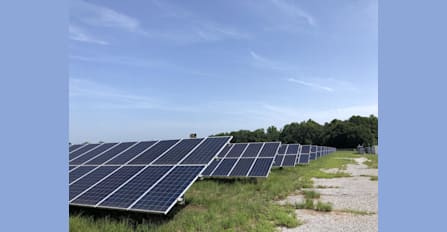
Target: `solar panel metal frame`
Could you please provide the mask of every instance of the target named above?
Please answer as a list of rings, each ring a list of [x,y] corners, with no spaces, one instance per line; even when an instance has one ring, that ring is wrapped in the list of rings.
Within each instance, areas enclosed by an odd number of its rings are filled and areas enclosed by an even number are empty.
[[[201,174],[220,152],[228,145],[232,138],[232,136],[221,136],[227,139],[226,141],[208,162],[207,164],[180,164],[205,141],[210,138],[220,138],[218,137],[206,137],[191,150],[178,162],[175,164],[152,164],[184,139],[181,139],[161,154],[149,164],[143,165],[128,165],[131,161],[135,159],[158,143],[164,140],[159,140],[133,157],[132,159],[128,160],[125,164],[117,165],[105,164],[109,161],[131,148],[142,142],[143,141],[138,142],[99,165],[80,165],[70,170],[71,171],[76,169],[81,166],[98,166],[75,181],[77,181],[88,174],[102,166],[119,166],[119,167],[101,179],[79,194],[72,198],[69,202],[70,205],[94,208],[115,209],[113,210],[131,211],[151,213],[162,214],[167,214],[178,201],[178,199],[174,200],[165,211],[150,210],[142,209],[133,209],[132,207],[142,198],[148,193],[177,167],[182,166],[186,167],[191,166],[199,167],[203,166],[196,176],[190,181],[186,188],[185,187],[179,196],[183,196],[186,192],[199,177],[201,177]],[[124,208],[105,206],[101,206],[100,204],[124,186],[142,172],[150,166],[172,166],[163,176],[158,179],[155,183],[135,200],[128,208]],[[144,166],[144,167],[102,199],[95,205],[77,204],[71,203],[83,194],[125,166]],[[76,182],[74,181],[70,185]]]

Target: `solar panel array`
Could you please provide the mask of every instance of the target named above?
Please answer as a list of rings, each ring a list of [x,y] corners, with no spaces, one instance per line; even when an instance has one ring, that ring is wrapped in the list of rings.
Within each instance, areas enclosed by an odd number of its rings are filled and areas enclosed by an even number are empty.
[[[133,142],[88,144],[82,145],[77,144],[69,146],[69,204],[80,206],[160,213],[166,214],[199,176],[201,172],[205,169],[217,154],[227,145],[232,137],[211,137],[205,138]]]
[[[288,144],[282,144],[278,150],[278,154],[275,158],[274,167],[281,167],[294,166],[298,164],[308,164],[311,160],[315,160],[330,153],[335,151],[335,148],[313,145]]]
[[[265,143],[236,143],[227,145],[218,155],[216,159],[205,169],[202,175],[206,177],[267,177],[269,173],[281,142],[267,142]]]
[[[284,144],[277,142],[245,143],[229,143],[232,137],[225,136],[219,137],[133,142],[80,144],[69,145],[69,205],[135,211],[166,214],[199,176],[224,178],[245,177],[267,177],[272,167],[292,167],[298,164],[308,164],[310,160],[314,160],[335,151],[335,148],[314,145]]]

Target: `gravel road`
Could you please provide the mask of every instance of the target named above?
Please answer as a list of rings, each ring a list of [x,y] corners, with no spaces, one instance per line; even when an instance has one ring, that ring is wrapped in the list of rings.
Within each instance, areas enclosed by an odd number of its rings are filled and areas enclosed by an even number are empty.
[[[341,171],[350,173],[353,177],[325,179],[321,179],[313,178],[314,186],[325,186],[331,188],[315,188],[314,190],[321,194],[320,201],[333,203],[333,211],[328,213],[311,210],[296,210],[297,218],[303,222],[303,225],[295,228],[280,228],[280,231],[291,232],[329,231],[334,232],[374,232],[378,231],[378,181],[371,181],[369,177],[363,175],[378,176],[378,169],[370,169],[362,163],[368,160],[363,157],[354,159],[357,164],[348,164],[346,170]],[[289,203],[300,202],[304,199],[302,195],[293,195],[278,203]],[[362,215],[352,212],[368,212],[368,215]],[[339,170],[330,169],[326,169],[327,172],[336,172]]]

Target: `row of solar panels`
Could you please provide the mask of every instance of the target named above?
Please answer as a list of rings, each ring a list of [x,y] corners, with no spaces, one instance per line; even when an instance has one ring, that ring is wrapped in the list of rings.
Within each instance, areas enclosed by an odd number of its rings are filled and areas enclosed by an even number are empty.
[[[361,146],[357,147],[357,152],[360,154],[376,154],[378,153],[378,149],[377,146],[368,146],[366,147]]]
[[[69,204],[80,206],[160,213],[166,214],[199,176],[208,177],[267,177],[273,165],[278,166],[289,166],[289,156],[293,156],[294,165],[300,162],[304,156],[308,155],[309,159],[315,159],[323,155],[330,153],[333,149],[315,146],[294,144],[290,145],[282,145],[278,142],[230,144],[231,136],[191,139],[167,140],[154,141],[111,143],[85,144],[70,145],[69,150]]]

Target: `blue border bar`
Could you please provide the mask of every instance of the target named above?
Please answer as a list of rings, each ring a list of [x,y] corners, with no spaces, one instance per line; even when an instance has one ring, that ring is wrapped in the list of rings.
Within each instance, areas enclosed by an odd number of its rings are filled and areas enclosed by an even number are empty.
[[[0,200],[1,214],[0,231],[68,231],[68,105],[68,77],[67,48],[68,2],[58,0],[50,1],[43,1],[2,1],[0,8],[0,26],[1,30],[0,43],[0,104],[1,108],[0,119],[0,153],[1,157],[0,178]]]
[[[380,1],[379,8],[379,172],[379,231],[445,231],[447,200],[446,174],[447,166],[447,154],[443,148],[446,143],[447,97],[447,32],[446,28],[447,16],[447,1]]]

